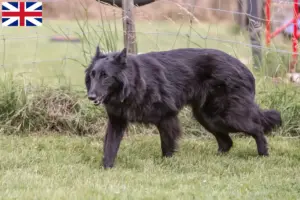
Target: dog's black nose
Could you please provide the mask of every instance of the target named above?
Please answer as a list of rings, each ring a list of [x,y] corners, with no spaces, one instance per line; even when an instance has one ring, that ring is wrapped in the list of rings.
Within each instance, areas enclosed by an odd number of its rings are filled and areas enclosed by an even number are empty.
[[[94,94],[89,94],[88,97],[88,99],[92,101],[96,100],[96,95]]]

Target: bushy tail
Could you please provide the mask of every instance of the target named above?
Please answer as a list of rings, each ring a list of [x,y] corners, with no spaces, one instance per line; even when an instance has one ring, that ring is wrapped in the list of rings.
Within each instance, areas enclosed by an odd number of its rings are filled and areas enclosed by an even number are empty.
[[[264,128],[264,132],[265,134],[269,132],[274,128],[277,126],[281,126],[282,125],[282,121],[280,112],[279,112],[275,110],[261,110],[261,121]]]

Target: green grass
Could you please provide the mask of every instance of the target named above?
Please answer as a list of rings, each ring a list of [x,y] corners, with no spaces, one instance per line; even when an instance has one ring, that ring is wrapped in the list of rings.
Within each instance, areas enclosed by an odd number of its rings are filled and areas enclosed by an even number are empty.
[[[90,57],[94,54],[95,48],[98,42],[103,49],[119,49],[123,48],[122,26],[119,20],[116,24],[112,21],[103,22],[99,21],[57,21],[45,20],[43,27],[33,28],[2,28],[0,42],[0,60],[4,67],[0,67],[0,94],[0,132],[11,133],[29,131],[56,130],[60,132],[68,132],[77,134],[96,133],[97,125],[106,123],[103,111],[97,112],[86,99],[84,81],[84,66],[90,62]],[[189,32],[188,23],[165,21],[137,21],[136,26],[139,52],[147,52],[155,50],[165,50],[182,47],[203,47],[220,49],[242,60],[252,71],[251,62],[251,49],[247,46],[225,42],[229,40],[238,43],[249,43],[249,38],[244,31],[233,31],[233,25],[200,23],[193,26],[190,41],[185,34]],[[255,71],[257,92],[256,100],[262,107],[276,109],[281,111],[285,122],[282,129],[276,132],[277,135],[283,135],[296,136],[300,134],[299,122],[300,97],[297,87],[286,84],[275,84],[268,78],[266,79],[261,75],[284,71],[286,61],[286,57],[265,51],[262,74]],[[190,111],[186,109],[180,114],[183,126],[190,135],[202,135],[207,133],[198,124],[190,120],[191,116]],[[51,42],[49,37],[55,35],[63,35],[68,34],[81,38],[83,42],[77,43],[59,42]],[[152,128],[148,129],[142,126],[133,126],[132,131],[146,133],[153,132]],[[287,44],[274,42],[272,48],[280,47],[287,50]],[[164,35],[146,34],[142,32],[152,33],[157,32],[175,33],[175,35]],[[113,32],[103,32],[104,28]],[[217,40],[208,39],[207,37],[221,39]],[[74,59],[63,59],[71,57]]]
[[[89,128],[97,119],[98,113],[84,102],[86,92],[84,84],[84,66],[88,64],[97,44],[106,49],[123,49],[122,23],[112,21],[60,21],[44,20],[44,26],[35,28],[1,28],[0,49],[0,65],[0,75],[1,92],[0,99],[0,132],[31,131],[40,131],[45,129],[49,131],[58,130],[62,132],[66,131],[78,134],[89,132],[96,133]],[[214,48],[222,50],[242,60],[252,71],[251,62],[251,48],[238,43],[249,43],[247,32],[232,30],[234,26],[224,23],[215,24],[201,23],[194,23],[189,41],[185,34],[189,32],[188,23],[168,21],[137,21],[136,26],[139,52],[147,52],[155,50],[165,50],[189,46],[194,47]],[[275,134],[290,135],[300,135],[299,122],[300,96],[297,88],[288,84],[274,84],[269,78],[265,79],[263,75],[281,73],[287,69],[287,57],[274,53],[264,51],[263,73],[255,72],[257,92],[256,100],[263,108],[272,108],[281,111],[285,122],[284,127]],[[205,131],[190,120],[190,113],[185,109],[181,114],[181,118],[188,133],[195,135],[202,135]],[[77,43],[59,42],[51,42],[49,37],[55,35],[63,35],[68,34],[81,38],[83,42]],[[288,50],[288,44],[280,43],[276,39],[272,46],[273,50],[277,47]],[[144,34],[158,32],[176,33],[172,35],[160,34]],[[61,113],[60,108],[67,108],[69,113]],[[103,32],[104,28],[113,32]],[[227,43],[228,39],[237,43]],[[142,127],[143,132],[150,132]],[[61,91],[61,87],[68,88]],[[104,124],[101,112],[102,120],[100,124]],[[43,92],[50,91],[50,93]]]
[[[53,133],[47,134],[42,135],[16,136],[0,136],[0,199],[7,199],[220,199],[224,200],[229,199],[298,199],[300,195],[299,175],[300,165],[300,139],[295,139],[276,137],[269,137],[270,156],[265,158],[257,156],[255,141],[251,138],[234,138],[234,148],[226,155],[220,155],[216,153],[217,145],[215,139],[198,137],[185,138],[180,141],[180,148],[173,158],[167,159],[161,158],[159,135],[132,136],[124,138],[120,148],[115,168],[111,170],[104,170],[100,165],[102,154],[102,137],[81,137],[59,136]]]
[[[44,80],[43,82],[64,84],[70,82],[74,85],[83,86],[82,78],[84,69],[81,64],[87,64],[94,51],[99,39],[104,37],[103,30],[103,26],[107,30],[112,30],[115,22],[107,22],[103,25],[98,21],[89,21],[87,26],[84,21],[79,21],[80,27],[75,21],[57,21],[45,20],[44,26],[36,28],[2,28],[0,42],[0,64],[7,67],[0,69],[2,74],[5,70],[12,70],[28,82]],[[167,21],[161,22],[151,22],[144,21],[136,23],[138,48],[138,52],[147,52],[157,50],[168,50],[174,48],[187,47],[188,43],[187,36],[183,35],[176,36],[177,33],[185,34],[189,32],[188,24],[179,22],[171,22]],[[223,24],[210,24],[202,23],[194,26],[189,47],[200,47],[215,48],[223,50],[230,54],[242,59],[247,62],[250,61],[251,49],[246,46],[208,39],[205,37],[217,38],[239,42],[249,43],[247,35],[241,34],[234,35],[230,34],[230,26]],[[80,36],[84,43],[51,42],[49,38],[54,35],[63,35],[68,34],[75,36]],[[122,23],[116,23],[117,31],[115,42],[118,50],[123,49]],[[162,34],[158,35],[154,34],[145,34],[154,32],[168,32],[175,33],[175,35]],[[61,60],[67,57],[71,57],[76,59],[67,59]],[[80,30],[81,26],[85,31]],[[103,44],[102,48],[107,48]],[[83,56],[86,55],[88,60]]]
[[[110,37],[115,45],[115,49],[120,50],[123,46],[123,40],[122,25],[119,20],[118,22],[110,21],[106,22],[81,20],[83,21],[67,21],[45,20],[43,27],[29,28],[0,28],[0,65],[3,65],[0,70],[1,74],[6,71],[13,71],[17,76],[21,77],[27,82],[40,82],[54,84],[63,84],[70,83],[74,86],[83,86],[82,80],[84,68],[81,66],[88,64],[91,56],[94,54],[95,47],[102,39],[101,48],[108,49],[107,43],[103,42],[104,37]],[[249,43],[249,38],[247,33],[243,31],[232,33],[232,25],[222,24],[194,23],[191,33],[190,39],[188,39],[189,27],[187,23],[166,21],[137,21],[136,25],[138,48],[138,52],[145,52],[185,47],[191,47],[214,48],[222,50],[240,59],[244,62],[251,68],[251,47],[244,45]],[[263,73],[273,74],[277,71],[287,70],[287,56],[277,53],[273,53],[266,50],[263,55],[268,55],[268,61],[264,64],[267,69]],[[56,35],[62,36],[66,34],[82,38],[82,43],[54,42],[50,41],[50,37]],[[290,42],[282,42],[275,40],[271,47],[274,51],[277,47],[284,50],[292,51]],[[154,32],[160,32],[163,34],[154,34]],[[264,40],[262,37],[262,44],[264,45]],[[103,32],[104,30],[113,32]]]
[[[121,23],[116,24],[118,34],[108,36],[115,40],[113,44],[104,38],[103,27],[113,29],[108,22],[103,25],[93,20],[86,26],[84,21],[80,21],[80,27],[76,22],[44,20],[44,27],[34,28],[1,28],[0,47],[0,82],[0,199],[297,199],[300,195],[299,179],[300,143],[298,137],[288,138],[278,136],[299,136],[300,102],[299,88],[288,84],[276,84],[261,75],[272,75],[286,70],[287,57],[276,53],[264,52],[263,74],[256,73],[257,101],[263,108],[274,108],[282,112],[284,125],[273,133],[276,137],[270,137],[270,158],[257,158],[256,146],[253,138],[234,138],[234,147],[229,154],[221,156],[216,154],[217,145],[215,141],[192,117],[189,109],[185,108],[179,115],[185,135],[180,143],[180,150],[172,159],[161,159],[160,142],[155,127],[151,126],[131,125],[128,132],[131,136],[124,138],[115,169],[106,171],[99,167],[102,154],[102,137],[105,129],[106,117],[103,108],[97,109],[85,98],[84,77],[84,65],[88,64],[97,44],[106,49],[122,49],[123,45]],[[140,32],[168,32],[185,34],[189,32],[188,25],[170,21],[158,22],[145,21],[136,23],[139,52],[145,52],[184,47],[203,47],[220,49],[242,60],[251,70],[251,50],[248,46],[207,39],[206,37],[235,41],[237,43],[249,43],[247,33],[235,31],[227,24],[198,24],[193,27],[191,40],[186,36],[146,34]],[[51,42],[48,37],[67,33],[84,39],[82,43]],[[289,51],[291,45],[275,42],[271,48],[280,47]],[[75,135],[87,135],[81,137]]]

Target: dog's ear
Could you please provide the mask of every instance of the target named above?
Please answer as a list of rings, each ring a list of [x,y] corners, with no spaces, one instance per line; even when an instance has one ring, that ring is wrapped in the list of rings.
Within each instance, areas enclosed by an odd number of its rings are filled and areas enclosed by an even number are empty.
[[[115,58],[116,61],[121,64],[126,64],[127,58],[127,50],[125,47]]]
[[[99,46],[96,47],[96,52],[94,56],[94,57],[91,58],[91,62],[87,69],[86,68],[85,73],[88,73],[93,67],[97,60],[102,59],[100,58],[104,58],[107,56],[101,52]]]
[[[96,52],[94,58],[97,59],[105,57],[105,56],[100,50],[99,44],[96,48]]]
[[[100,57],[101,54],[99,46],[96,47],[96,52],[95,57]]]
[[[131,92],[130,90],[129,81],[127,77],[126,77],[124,73],[119,74],[122,75],[119,78],[119,80],[122,84],[122,89],[120,93],[120,101],[122,102],[129,96]]]
[[[89,75],[95,63],[98,59],[103,58],[105,57],[105,53],[104,55],[100,50],[99,46],[96,47],[96,52],[90,64],[85,70],[85,83],[87,91],[89,91],[91,83],[91,79]]]
[[[128,97],[130,93],[130,89],[128,85],[123,85],[122,92],[121,90],[120,97],[120,101],[123,102],[124,102],[124,100]]]

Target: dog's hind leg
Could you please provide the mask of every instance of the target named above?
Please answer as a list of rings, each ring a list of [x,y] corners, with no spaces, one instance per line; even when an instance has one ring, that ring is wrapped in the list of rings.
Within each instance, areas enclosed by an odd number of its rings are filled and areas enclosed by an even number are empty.
[[[229,151],[233,145],[233,142],[229,135],[229,133],[223,130],[224,131],[216,130],[218,129],[218,125],[216,124],[210,124],[206,122],[201,112],[202,111],[198,111],[196,106],[194,106],[193,108],[192,106],[193,112],[193,114],[197,121],[208,131],[214,135],[217,141],[218,145],[218,152],[220,153],[224,153]],[[210,123],[212,123],[211,121]]]
[[[236,131],[233,132],[243,132],[251,136],[255,139],[257,147],[258,154],[262,156],[268,156],[269,154],[268,155],[267,141],[264,135],[263,127],[256,119],[255,114],[253,114],[254,111],[248,115],[244,115],[244,117],[236,118],[238,117],[231,117],[236,115],[234,113],[227,122],[229,127],[230,127]]]
[[[254,129],[243,131],[247,134],[251,135],[255,140],[256,141],[258,154],[261,156],[267,156],[269,155],[268,150],[266,136],[265,138],[264,133],[262,129],[256,128],[252,128]]]
[[[215,133],[211,132],[216,138],[218,145],[218,152],[220,153],[224,153],[229,151],[233,145],[233,142],[228,133]]]
[[[128,124],[127,121],[122,119],[110,116],[109,117],[105,138],[104,145],[104,149],[103,164],[104,168],[112,168],[114,164],[114,161],[116,157],[120,144],[121,141],[123,137],[125,129],[126,129]]]
[[[171,157],[176,150],[177,146],[177,141],[179,138],[181,134],[181,129],[178,118],[177,116],[173,116],[162,120],[157,125],[158,130],[159,130],[161,142],[162,155],[165,157]]]
[[[214,135],[217,141],[218,145],[218,153],[225,153],[229,151],[233,145],[233,142],[230,136],[229,137],[229,133],[216,132],[212,130],[203,124],[200,123],[204,128]]]

